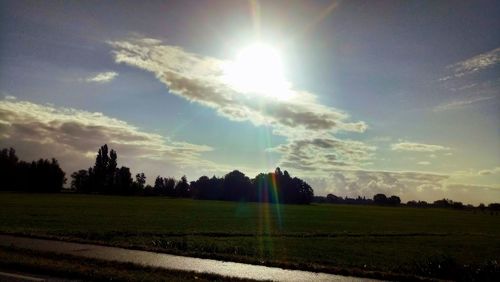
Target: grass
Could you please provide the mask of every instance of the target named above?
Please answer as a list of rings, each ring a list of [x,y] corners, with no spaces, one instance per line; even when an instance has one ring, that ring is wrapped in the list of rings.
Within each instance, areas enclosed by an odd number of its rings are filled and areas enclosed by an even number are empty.
[[[160,198],[64,194],[43,195],[33,194],[0,193],[0,232],[98,243],[196,256],[348,274],[403,279],[409,275],[460,280],[493,280],[499,278],[500,244],[500,216],[486,213],[439,209],[424,209],[365,206],[319,205],[277,205]]]

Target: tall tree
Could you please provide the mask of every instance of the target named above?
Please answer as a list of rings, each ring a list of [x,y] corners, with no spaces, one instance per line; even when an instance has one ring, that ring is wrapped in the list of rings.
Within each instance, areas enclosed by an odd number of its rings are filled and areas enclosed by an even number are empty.
[[[19,177],[17,172],[18,160],[19,160],[14,149],[12,148],[5,148],[0,151],[0,180],[3,184],[1,186],[0,190],[14,190]]]
[[[87,170],[82,169],[73,173],[71,176],[72,178],[71,184],[71,188],[76,191],[82,193],[89,193],[91,188],[90,185],[89,178],[89,174]]]
[[[136,174],[136,182],[139,189],[143,189],[145,186],[146,181],[146,177],[144,173],[143,172],[141,173]]]
[[[93,170],[93,174],[91,176],[93,179],[93,187],[96,191],[100,193],[105,193],[110,191],[109,187],[107,187],[106,179],[107,179],[109,159],[108,152],[108,148],[107,144],[105,144],[99,148],[95,163]]]
[[[190,191],[190,186],[187,180],[186,176],[182,176],[180,181],[179,181],[175,187],[175,192],[176,196],[181,197],[189,197],[191,196]]]
[[[116,177],[116,184],[118,188],[119,186],[120,192],[120,194],[130,195],[134,194],[132,175],[129,168],[127,167],[122,166],[117,170]]]

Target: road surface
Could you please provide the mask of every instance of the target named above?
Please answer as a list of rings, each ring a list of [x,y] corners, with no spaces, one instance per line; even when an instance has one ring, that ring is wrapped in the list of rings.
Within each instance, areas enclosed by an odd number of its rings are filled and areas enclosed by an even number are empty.
[[[58,253],[82,257],[127,263],[132,263],[146,266],[185,271],[191,271],[203,273],[209,273],[223,276],[259,280],[288,281],[374,281],[370,279],[336,275],[330,274],[296,270],[291,270],[274,267],[247,264],[181,256],[159,253],[90,244],[75,243],[52,240],[30,238],[7,235],[0,235],[0,246],[10,246],[38,251]]]

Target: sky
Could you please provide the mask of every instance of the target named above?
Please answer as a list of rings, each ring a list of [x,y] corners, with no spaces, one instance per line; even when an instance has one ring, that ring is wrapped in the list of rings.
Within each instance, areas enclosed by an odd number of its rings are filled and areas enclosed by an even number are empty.
[[[0,1],[0,147],[14,147],[22,160],[56,157],[69,177],[73,171],[93,166],[98,147],[106,143],[118,152],[118,164],[130,167],[133,173],[145,172],[149,183],[158,175],[194,180],[203,175],[222,176],[236,168],[251,177],[278,167],[306,180],[318,195],[359,196],[371,197],[377,193],[400,196],[403,201],[418,200],[432,201],[445,198],[474,204],[500,202],[500,4],[496,1],[119,1]]]

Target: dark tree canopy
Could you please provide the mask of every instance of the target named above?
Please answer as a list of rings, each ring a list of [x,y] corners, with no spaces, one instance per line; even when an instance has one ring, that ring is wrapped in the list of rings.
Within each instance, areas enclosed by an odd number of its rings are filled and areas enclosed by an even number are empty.
[[[260,202],[283,203],[306,204],[311,203],[313,196],[313,189],[304,181],[296,177],[293,179],[287,171],[283,173],[280,168],[277,168],[274,173],[270,173],[266,174],[262,173],[258,175],[252,180],[239,171],[235,170],[227,174],[222,178],[202,176],[196,181],[191,182],[192,196],[197,199],[204,199],[234,201],[249,201]]]
[[[11,149],[2,149],[0,152],[0,178],[2,181],[1,190],[21,191],[34,192],[60,192],[66,180],[64,171],[61,169],[57,160],[53,158],[51,160],[45,159],[40,159],[37,161],[33,161],[30,163],[19,160],[14,149],[10,148]]]
[[[387,198],[385,194],[376,194],[375,196],[374,194],[373,200],[375,204],[386,204],[387,200]]]
[[[399,197],[394,195],[389,197],[388,197],[384,194],[377,194],[373,197],[373,201],[375,204],[382,205],[386,205],[397,206],[401,204],[401,201]]]
[[[191,196],[190,185],[187,180],[186,176],[182,176],[180,181],[176,183],[174,190],[175,196],[180,197],[185,197],[183,198],[189,197]]]
[[[287,170],[282,171],[278,166],[274,172],[258,174],[255,178],[251,179],[238,170],[233,170],[221,178],[214,176],[201,176],[198,180],[189,182],[186,176],[182,176],[178,182],[175,178],[157,176],[152,187],[146,184],[146,176],[143,172],[135,174],[135,182],[129,167],[118,167],[118,156],[116,151],[104,144],[98,150],[93,167],[72,172],[70,186],[73,191],[83,193],[180,197],[198,199],[234,201],[261,202],[292,204],[308,204],[312,202],[321,203],[366,205],[371,204],[390,206],[402,206],[400,197],[393,195],[388,197],[384,194],[375,194],[372,200],[359,196],[357,198],[341,197],[331,194],[324,196],[315,196],[312,187],[302,179],[291,176]],[[5,148],[0,151],[0,177],[1,181],[0,190],[7,191],[42,192],[60,192],[66,182],[65,173],[60,167],[56,159],[41,159],[30,162],[20,161],[13,148]],[[442,199],[429,203],[422,201],[408,201],[405,206],[414,207],[431,207],[461,209],[476,209],[474,206],[465,204],[447,199]],[[497,213],[500,209],[500,203],[492,203],[487,206],[481,203],[477,209],[484,212],[488,210]]]
[[[95,161],[95,165],[87,170],[80,170],[70,175],[73,179],[71,183],[71,188],[81,193],[121,194],[128,195],[136,194],[137,191],[144,188],[145,178],[143,173],[144,181],[138,179],[138,182],[133,182],[129,168],[125,167],[118,168],[117,162],[118,158],[116,151],[112,150],[109,152],[107,143],[99,148]]]
[[[146,185],[146,175],[142,172],[135,175],[135,182],[128,167],[118,167],[118,155],[113,149],[109,150],[108,146],[104,143],[98,150],[93,168],[79,170],[71,174],[71,189],[76,192],[102,194],[127,195],[164,196],[212,200],[263,202],[291,204],[327,203],[338,204],[373,204],[389,206],[401,206],[401,199],[394,195],[388,197],[384,194],[377,194],[371,199],[359,196],[357,198],[341,197],[331,194],[324,196],[315,196],[312,187],[302,179],[290,175],[288,171],[282,171],[278,166],[274,172],[258,174],[255,178],[251,179],[238,170],[233,170],[221,178],[202,176],[197,180],[189,182],[184,175],[178,182],[175,178],[158,176],[155,180],[154,186]],[[66,182],[65,173],[60,167],[56,159],[41,159],[30,162],[19,160],[13,147],[0,150],[0,177],[1,181],[0,190],[7,191],[40,192],[60,192]],[[407,201],[406,206],[419,208],[428,207],[448,208],[469,210],[474,209],[496,213],[500,210],[500,203],[492,203],[488,205],[481,204],[476,207],[447,199],[442,199],[429,203],[422,201]]]

